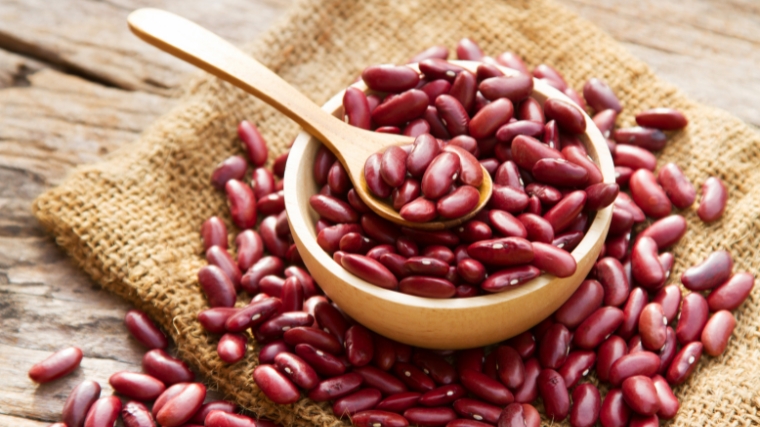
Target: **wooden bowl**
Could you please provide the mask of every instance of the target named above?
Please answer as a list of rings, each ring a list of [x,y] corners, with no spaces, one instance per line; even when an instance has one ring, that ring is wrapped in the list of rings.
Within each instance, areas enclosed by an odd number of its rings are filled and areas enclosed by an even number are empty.
[[[419,297],[384,289],[362,280],[348,272],[317,244],[315,226],[318,217],[309,205],[309,197],[320,191],[313,177],[313,160],[321,143],[303,131],[295,141],[289,153],[284,183],[285,201],[291,232],[304,263],[327,296],[352,318],[374,331],[397,341],[425,348],[442,349],[459,349],[476,347],[495,343],[524,332],[549,316],[567,300],[585,278],[595,262],[603,246],[611,220],[612,206],[597,212],[586,235],[572,253],[577,262],[577,272],[570,277],[560,278],[545,274],[517,288],[503,292],[469,298],[435,299]],[[579,135],[591,158],[600,166],[605,182],[615,183],[613,164],[605,139],[590,118],[584,114],[587,127],[585,134]],[[558,98],[569,101],[565,95],[543,82],[534,79],[534,92],[532,96],[542,104],[547,98]],[[342,119],[343,113],[341,91],[321,108]],[[478,64],[470,61],[452,61],[474,72]],[[367,92],[367,87],[360,81],[353,85]],[[501,67],[506,75],[516,74],[515,70]]]

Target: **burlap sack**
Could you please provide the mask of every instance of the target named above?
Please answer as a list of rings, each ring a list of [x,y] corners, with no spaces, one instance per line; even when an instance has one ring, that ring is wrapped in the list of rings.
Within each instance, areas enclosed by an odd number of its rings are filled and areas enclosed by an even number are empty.
[[[685,267],[699,262],[712,250],[727,248],[734,254],[735,270],[758,271],[760,196],[760,136],[745,124],[725,112],[692,102],[674,87],[659,80],[650,69],[602,31],[549,0],[415,0],[300,0],[285,19],[252,45],[253,55],[320,104],[355,79],[366,64],[403,62],[414,53],[436,43],[453,47],[461,37],[472,37],[490,55],[514,50],[532,67],[542,62],[558,67],[576,90],[593,75],[605,79],[614,89],[625,105],[620,124],[633,125],[633,114],[649,107],[668,106],[684,111],[691,122],[686,130],[677,134],[660,155],[660,164],[675,160],[698,187],[710,175],[720,176],[729,187],[730,199],[724,219],[710,226],[701,223],[692,208],[683,212],[689,223],[689,232],[675,250],[676,263],[671,281],[676,282]],[[250,347],[248,360],[231,366],[221,362],[215,353],[217,338],[204,333],[195,315],[207,305],[196,279],[196,271],[205,264],[198,228],[208,216],[222,214],[230,226],[224,197],[208,184],[214,166],[229,155],[242,153],[235,131],[238,121],[246,118],[257,123],[270,144],[272,155],[282,152],[299,131],[294,124],[261,102],[210,76],[200,73],[187,87],[181,103],[144,132],[140,140],[118,151],[105,163],[78,168],[63,185],[40,196],[33,206],[38,219],[56,236],[56,240],[96,282],[149,313],[172,335],[181,356],[202,374],[211,388],[217,388],[249,410],[288,425],[339,425],[329,406],[304,399],[291,406],[275,406],[262,395],[251,378],[258,351]],[[757,289],[736,313],[738,324],[726,353],[718,358],[704,357],[691,379],[675,390],[683,405],[673,425],[688,426],[760,425],[760,334],[758,330],[760,293]]]

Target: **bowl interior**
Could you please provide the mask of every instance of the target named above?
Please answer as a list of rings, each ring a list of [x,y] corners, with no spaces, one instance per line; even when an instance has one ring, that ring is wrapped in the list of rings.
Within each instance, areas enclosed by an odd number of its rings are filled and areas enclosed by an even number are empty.
[[[397,341],[426,348],[449,349],[469,348],[494,343],[521,333],[543,320],[561,306],[585,278],[593,265],[604,243],[611,218],[611,207],[598,211],[591,222],[589,230],[572,253],[578,265],[576,273],[568,278],[558,278],[545,274],[517,288],[503,292],[469,298],[435,299],[418,297],[384,289],[364,281],[349,273],[317,244],[315,224],[319,217],[310,207],[308,201],[311,195],[318,193],[319,189],[313,178],[313,160],[320,145],[319,141],[302,131],[290,150],[284,185],[287,212],[293,237],[305,264],[327,296],[351,317],[372,330]],[[578,138],[586,145],[589,156],[600,166],[605,182],[614,182],[614,171],[611,157],[604,138],[589,117],[585,116],[588,130]],[[543,82],[534,80],[534,96],[541,104],[550,97],[569,100],[566,96]],[[342,119],[342,91],[325,104],[323,109]],[[474,71],[478,64],[467,61],[456,62]],[[367,90],[361,81],[354,86]],[[503,72],[513,74],[514,70],[503,68]]]

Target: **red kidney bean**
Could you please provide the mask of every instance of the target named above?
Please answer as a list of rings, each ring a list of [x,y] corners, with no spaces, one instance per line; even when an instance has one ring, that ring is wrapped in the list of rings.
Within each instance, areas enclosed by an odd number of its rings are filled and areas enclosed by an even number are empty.
[[[229,317],[238,312],[238,308],[218,307],[201,311],[197,316],[198,320],[206,331],[213,333],[220,334],[226,332],[225,323]]]
[[[258,213],[262,215],[274,215],[278,214],[284,210],[284,193],[281,189],[277,191],[269,194],[257,200],[257,205]],[[260,225],[260,232],[263,239],[264,233]],[[329,186],[325,188],[329,191]]]
[[[692,205],[696,197],[696,190],[692,184],[677,165],[673,163],[669,163],[660,168],[657,178],[659,183],[673,204],[680,209],[684,209]]]
[[[416,71],[409,67],[386,64],[387,65],[377,65],[366,67],[362,73],[362,80],[373,90],[384,92],[399,93],[415,88],[419,82],[419,75]]]
[[[383,255],[387,253],[396,253],[396,250],[394,246],[385,244],[381,244],[383,245],[378,245],[368,251],[365,255],[371,258],[377,260]]]
[[[658,247],[654,239],[645,236],[637,240],[632,249],[631,262],[633,278],[643,287],[649,289],[655,289],[663,283],[665,279],[665,274],[657,254]]]
[[[347,368],[337,357],[319,350],[308,344],[297,344],[294,349],[297,355],[300,357],[320,374],[331,377],[343,374]]]
[[[282,288],[286,279],[272,275],[269,275],[262,278],[259,283],[259,289],[261,293],[269,295],[279,299],[282,295]],[[281,313],[284,310],[280,310]]]
[[[505,74],[494,64],[488,63],[483,63],[477,66],[476,72],[477,80],[480,81],[493,77],[501,77]]]
[[[623,193],[619,193],[619,194],[614,204],[616,207],[620,207],[626,210],[633,215],[634,223],[636,223],[644,221],[646,217],[643,211],[629,198]]]
[[[609,382],[614,386],[620,386],[625,379],[637,375],[641,375],[649,377],[657,373],[660,363],[660,358],[652,352],[643,350],[643,351],[632,352],[617,359],[611,366],[609,372]]]
[[[345,195],[352,187],[349,176],[340,162],[336,160],[333,164],[328,173],[328,187],[333,195]]]
[[[598,280],[604,289],[604,305],[619,306],[625,302],[628,296],[630,287],[629,283],[622,265],[618,260],[610,257],[604,257],[595,264],[596,276]]]
[[[436,382],[443,385],[447,385],[457,381],[457,372],[443,357],[431,352],[430,352],[419,349],[414,352],[412,359],[412,363],[419,368],[423,370],[424,373],[428,375]]]
[[[404,293],[429,298],[448,298],[456,295],[456,288],[452,282],[442,278],[427,276],[410,276],[403,279],[399,282],[399,290]]]
[[[367,130],[371,129],[370,107],[365,93],[359,89],[354,87],[348,87],[345,92],[342,100],[342,104],[344,108],[345,121],[349,124],[356,127]],[[414,79],[410,77],[409,82],[390,82],[381,79],[381,83],[389,83],[396,86],[410,83]],[[378,79],[372,79],[377,76],[377,69],[384,66],[375,66],[374,70],[368,72],[373,76],[369,79],[376,83]],[[406,69],[411,70],[419,82],[419,76],[406,66]],[[399,69],[402,67],[394,67]],[[416,86],[416,84],[408,88]]]
[[[652,153],[642,148],[635,146],[622,144],[617,146],[613,158],[616,167],[628,167],[634,170],[645,169],[652,171],[656,168],[656,158]]]
[[[133,401],[126,403],[121,410],[121,417],[125,427],[151,427],[155,426],[155,421],[151,413],[145,405],[141,403]]]
[[[443,218],[458,218],[472,211],[477,206],[480,199],[480,193],[476,188],[468,185],[464,185],[438,200],[435,207],[435,211]]]
[[[573,339],[574,343],[579,347],[585,349],[592,349],[596,347],[618,328],[622,322],[624,317],[623,311],[615,307],[601,307],[593,313],[580,324],[576,330]]]
[[[300,344],[309,344],[316,348],[336,355],[342,352],[343,348],[342,344],[334,335],[329,332],[312,327],[296,327],[286,331],[283,335],[285,342],[292,346]],[[330,303],[320,303],[320,305]]]
[[[230,214],[235,225],[242,229],[253,228],[256,224],[256,217],[257,213],[255,196],[252,189],[247,185],[235,179],[230,179],[225,185],[225,189],[230,207]]]
[[[484,349],[481,347],[476,348],[461,350],[456,353],[455,365],[457,373],[460,374],[465,369],[471,369],[482,372],[484,359]]]
[[[430,407],[441,406],[446,406],[465,395],[466,391],[461,385],[455,384],[450,385],[445,385],[425,393],[419,398],[419,404]]]
[[[643,347],[649,350],[660,350],[664,345],[666,341],[667,327],[668,321],[663,309],[659,303],[653,302],[646,305],[643,309],[639,318],[638,325],[638,329],[640,334]]]
[[[347,357],[353,366],[364,366],[372,361],[374,349],[373,341],[371,333],[365,328],[360,325],[355,325],[348,328],[345,334],[344,343]]]
[[[519,389],[523,384],[525,380],[526,372],[525,366],[519,353],[513,348],[506,345],[502,345],[495,350],[497,363],[498,377],[501,382],[511,390]]]
[[[525,361],[525,374],[523,384],[514,391],[514,396],[515,402],[524,403],[528,403],[534,401],[538,396],[537,379],[541,370],[540,364],[536,358],[532,358]]]
[[[497,425],[500,427],[539,427],[541,424],[541,419],[539,413],[532,405],[524,403],[513,403],[505,407],[498,420]],[[481,427],[479,426],[471,426],[474,427]],[[451,427],[451,423],[450,425],[446,427]],[[469,426],[462,426],[465,427],[471,427]]]
[[[183,391],[190,383],[179,383],[173,385],[169,387],[157,398],[153,404],[151,412],[154,417],[155,417],[162,407],[169,401],[175,397]]]
[[[376,153],[368,157],[365,163],[364,170],[364,174],[367,185],[371,193],[378,197],[383,198],[389,197],[392,192],[392,187],[388,185],[382,177],[382,154]]]
[[[438,111],[432,102],[423,113],[422,117],[428,124],[430,128],[430,134],[435,137],[447,140],[451,138],[451,135],[442,120],[438,115]],[[421,136],[426,134],[422,134]]]
[[[625,339],[630,339],[639,329],[640,331],[641,314],[648,302],[648,297],[645,291],[641,287],[636,287],[630,292],[624,308],[624,321],[615,333]]]
[[[546,136],[545,125],[542,123],[526,120],[518,120],[520,121],[510,122],[503,125],[497,129],[495,135],[498,140],[505,143],[509,143],[513,141],[516,136],[523,135],[538,138],[543,132]],[[550,147],[556,148],[556,145]]]
[[[297,277],[291,276],[284,281],[281,294],[282,308],[282,312],[297,311],[303,311],[304,291],[303,287]]]
[[[149,349],[158,348],[166,348],[168,343],[166,337],[145,313],[134,309],[128,311],[125,317],[125,324],[131,335],[142,344]]]
[[[674,394],[667,381],[660,375],[656,375],[651,378],[656,391],[658,399],[660,402],[660,408],[657,414],[658,417],[664,419],[670,419],[674,418],[678,411],[680,405],[678,399]]]
[[[630,239],[630,233],[626,233],[618,236],[611,236],[606,240],[602,255],[606,257],[610,257],[621,260],[627,255]]]
[[[480,154],[479,152],[478,143],[476,139],[470,136],[466,135],[460,135],[455,137],[448,141],[448,144],[444,145],[443,149],[449,148],[456,147],[463,149],[473,156],[476,156]],[[476,157],[473,161],[479,162]]]
[[[619,128],[612,132],[612,138],[619,144],[624,144],[636,146],[651,151],[658,151],[663,149],[667,142],[667,137],[664,133],[657,129],[641,127]]]
[[[379,262],[365,256],[356,254],[345,254],[341,261],[342,266],[348,271],[356,276],[373,284],[384,288],[393,290],[398,287],[398,281],[391,271],[387,269],[384,265]]]
[[[609,236],[617,236],[621,234],[628,234],[633,226],[633,216],[626,210],[618,206],[613,207],[612,219],[609,230]]]
[[[636,335],[630,339],[628,343],[628,353],[631,354],[633,353],[645,351],[641,341],[641,337],[640,335]]]
[[[425,172],[433,160],[440,152],[440,147],[434,137],[430,135],[424,134],[419,136],[415,139],[413,147],[407,158],[406,165],[408,172],[415,177],[422,177]]]
[[[529,241],[518,237],[506,237],[476,242],[468,246],[467,251],[471,257],[485,264],[500,266],[506,266],[522,264],[533,261],[533,249]]]
[[[518,166],[513,161],[507,161],[499,165],[494,175],[494,184],[509,186],[519,190],[524,190],[523,182],[519,172]]]
[[[503,385],[499,382],[480,372],[473,370],[464,370],[460,376],[460,380],[463,386],[479,398],[496,405],[505,405],[514,401],[514,397],[510,391]]]
[[[277,369],[292,381],[296,385],[306,390],[310,390],[317,386],[319,379],[314,369],[301,358],[289,352],[281,352],[274,358],[274,362]]]
[[[622,390],[616,387],[608,392],[602,404],[599,416],[599,419],[603,427],[627,427],[631,414],[630,410],[625,402]]]
[[[430,133],[431,128],[428,122],[423,118],[419,118],[414,120],[413,120],[404,128],[402,133],[407,136],[416,137],[422,134]]]
[[[265,395],[273,402],[279,404],[287,404],[294,403],[300,399],[300,393],[294,384],[283,374],[278,371],[273,365],[258,365],[254,370],[253,377],[255,382]]]
[[[601,396],[597,387],[592,384],[582,384],[575,389],[572,394],[573,405],[570,412],[570,424],[574,427],[590,427],[595,425],[598,419],[601,408]]]
[[[499,233],[508,237],[515,237],[526,238],[528,234],[524,224],[508,212],[496,209],[492,209],[488,214],[488,218],[493,228]]]
[[[466,258],[457,263],[457,272],[462,279],[469,283],[476,285],[480,284],[486,278],[486,268],[478,261],[470,258]]]
[[[224,222],[218,216],[212,216],[212,217],[203,222],[201,229],[201,235],[204,245],[204,250],[206,250],[213,246],[219,246],[225,249],[228,247],[227,232]]]
[[[538,160],[546,158],[553,158],[557,159],[564,158],[562,154],[558,151],[545,145],[534,138],[524,135],[520,135],[515,137],[512,143],[512,151],[513,161],[519,166],[530,171]]]
[[[313,169],[314,171],[314,178],[318,185],[321,186],[326,185],[330,169],[336,160],[335,155],[328,149],[321,144],[315,156]]]
[[[277,354],[290,351],[290,347],[282,340],[277,340],[263,345],[259,353],[259,363],[264,364],[272,364]]]
[[[402,362],[397,362],[393,367],[394,374],[405,383],[409,387],[416,391],[425,392],[435,389],[435,382],[420,369],[408,363]]]
[[[430,199],[438,199],[447,193],[459,174],[461,167],[461,163],[458,155],[448,152],[444,152],[435,157],[423,175],[421,183],[421,189],[424,196]]]
[[[702,263],[691,267],[686,270],[681,277],[681,281],[686,288],[695,291],[700,291],[712,289],[723,283],[730,278],[733,265],[731,254],[727,251],[723,250],[711,253]]]
[[[240,287],[241,277],[242,276],[237,264],[226,250],[218,246],[213,246],[206,251],[206,258],[210,265],[214,265],[220,268],[230,280],[234,286],[236,291]]]
[[[571,337],[569,330],[562,324],[557,323],[552,325],[542,337],[538,352],[538,357],[542,367],[552,369],[557,369],[562,366],[565,362],[569,352]]]
[[[537,197],[542,204],[550,206],[554,205],[562,199],[563,195],[560,191],[553,187],[547,185],[536,183],[529,183],[525,188],[526,192],[533,197]]]
[[[359,412],[375,408],[382,398],[380,391],[373,389],[363,389],[347,396],[345,396],[336,400],[333,405],[333,412],[336,416],[341,417],[344,415],[352,415]]]
[[[418,402],[422,394],[418,392],[404,392],[391,395],[389,396],[376,405],[377,410],[400,413],[415,406]]]
[[[116,392],[124,395],[132,399],[144,401],[156,399],[160,394],[164,392],[166,388],[162,382],[152,376],[138,373],[122,371],[114,374],[109,378],[109,383]]]
[[[255,262],[248,270],[241,280],[241,287],[250,294],[258,294],[259,283],[263,277],[271,275],[278,275],[283,273],[284,269],[284,265],[283,260],[275,256],[266,256]],[[359,229],[354,223],[349,225],[341,225],[330,227],[332,230],[324,235],[325,236],[334,231],[349,230],[345,233]]]
[[[492,209],[496,209],[516,213],[523,211],[528,206],[529,200],[528,196],[522,191],[508,186],[494,185],[492,191],[492,195],[488,205]]]
[[[442,148],[444,152],[450,152],[455,154],[459,157],[460,163],[460,172],[458,178],[459,181],[463,184],[477,187],[481,185],[483,180],[483,169],[476,157],[464,148],[451,144],[450,144]]]
[[[660,408],[660,403],[656,390],[652,381],[649,377],[641,375],[635,375],[624,380],[621,388],[625,402],[631,409],[640,414],[648,416],[656,414]]]
[[[584,116],[578,107],[565,101],[558,99],[550,98],[544,102],[544,112],[548,120],[555,120],[558,126],[564,130],[573,133],[582,133],[586,130],[586,125]]]
[[[247,162],[242,156],[231,156],[217,165],[211,176],[211,184],[218,190],[224,190],[226,182],[231,179],[242,180],[247,172]]]
[[[470,119],[464,107],[454,96],[444,94],[437,97],[435,101],[435,107],[439,116],[441,121],[452,136],[466,134],[468,129]]]
[[[707,299],[709,309],[714,312],[722,310],[732,310],[738,308],[749,295],[754,285],[754,276],[749,273],[743,272],[735,274],[722,284],[712,290]]]
[[[146,353],[142,360],[142,366],[144,371],[151,376],[161,381],[166,385],[170,385],[178,383],[193,381],[194,375],[185,362],[170,356],[163,350],[159,349],[155,349]]]
[[[684,345],[690,342],[699,340],[701,334],[708,318],[708,303],[700,293],[692,292],[684,296],[680,314],[676,329],[676,336],[680,344]]]
[[[584,232],[570,232],[562,234],[558,236],[552,241],[552,245],[570,252],[575,249],[580,242],[584,236]],[[627,242],[626,247],[627,249]]]
[[[433,58],[442,59],[444,60],[448,58],[449,52],[447,47],[438,45],[437,46],[433,46],[419,53],[410,59],[407,63],[416,63],[426,59]]]
[[[390,271],[391,271],[396,278],[403,278],[409,275],[411,273],[406,269],[405,264],[406,258],[401,255],[393,253],[383,254],[379,259],[379,262],[384,266]]]
[[[497,63],[516,70],[529,76],[530,72],[527,67],[519,56],[511,52],[505,52],[496,57],[496,61]]]
[[[528,98],[521,102],[517,109],[516,116],[521,120],[539,123],[543,126],[546,121],[543,109],[538,101],[533,98]]]
[[[370,366],[364,366],[360,367],[354,367],[353,372],[360,374],[363,378],[363,384],[372,388],[377,389],[385,395],[393,395],[406,392],[407,388],[403,382],[390,374],[380,369]]]
[[[498,159],[494,158],[485,158],[478,161],[485,170],[492,176],[496,173],[496,171],[500,163]],[[480,156],[483,156],[482,152]]]
[[[359,218],[358,214],[349,204],[331,196],[317,194],[310,197],[309,202],[311,207],[323,218],[336,223],[344,223],[357,222]]]
[[[426,247],[422,252],[422,256],[434,258],[442,261],[448,264],[455,263],[456,258],[452,250],[445,246],[441,245],[432,245]]]
[[[355,224],[338,224],[326,228],[319,232],[317,236],[317,242],[323,250],[329,253],[339,250],[340,242],[341,238],[350,233],[358,233],[363,230]],[[249,272],[257,267],[255,264]],[[245,280],[242,281],[245,290]],[[364,219],[367,215],[362,216]]]
[[[276,339],[281,337],[286,330],[301,326],[311,326],[315,319],[310,314],[302,312],[286,312],[275,315],[261,324],[256,331],[259,334],[257,338],[270,339]]]
[[[484,58],[484,54],[480,47],[472,40],[468,38],[462,38],[458,43],[456,47],[457,57],[461,60],[482,61]]]
[[[619,186],[614,183],[605,183],[602,182],[588,186],[585,190],[587,197],[586,207],[590,210],[595,211],[600,210],[612,204],[619,193]]]
[[[398,187],[403,183],[406,175],[406,170],[407,152],[402,148],[398,146],[391,146],[386,149],[382,156],[380,172],[381,176],[386,183],[392,187]],[[345,221],[336,221],[339,222],[347,222]]]
[[[703,349],[703,344],[698,341],[687,343],[679,352],[678,352],[667,370],[665,377],[670,385],[677,385],[683,383],[696,368]]]
[[[558,203],[545,213],[543,217],[551,224],[556,234],[568,228],[581,211],[585,205],[586,199],[586,193],[581,190],[571,192],[564,196]]]
[[[363,380],[362,376],[356,373],[349,373],[323,380],[314,388],[308,393],[308,397],[312,400],[318,402],[337,399],[350,394],[358,389],[362,384]]]
[[[361,199],[356,192],[352,187],[346,194],[346,197],[350,206],[355,210],[360,213],[365,214],[371,212],[371,210]]]
[[[606,109],[597,112],[593,117],[593,120],[595,124],[605,138],[609,138],[610,134],[614,127],[616,118],[618,113],[614,110],[610,109]]]
[[[332,304],[326,302],[318,304],[315,308],[314,315],[318,324],[327,332],[333,335],[339,342],[342,347],[345,333],[349,325],[339,310],[335,308]]]
[[[554,320],[562,324],[571,329],[576,327],[592,313],[601,306],[604,295],[604,290],[601,284],[595,280],[584,280],[578,288],[573,294],[554,314]]]
[[[206,395],[206,388],[203,384],[197,383],[190,383],[175,396],[166,401],[157,412],[155,416],[159,424],[163,426],[173,427],[181,425],[188,421],[198,410],[201,406]]]
[[[360,412],[354,414],[351,418],[353,424],[358,427],[406,427],[410,424],[405,417],[395,413],[378,410],[369,410]]]
[[[603,81],[597,78],[592,78],[583,86],[583,95],[586,101],[591,108],[598,112],[606,110],[612,110],[619,114],[622,110],[622,107],[617,97],[609,86]]]
[[[420,89],[428,95],[429,99],[429,105],[434,105],[435,99],[442,94],[448,94],[452,86],[448,81],[441,79],[437,79],[425,84]]]
[[[35,382],[40,384],[49,382],[60,378],[67,375],[75,370],[81,362],[83,355],[81,349],[74,347],[67,347],[52,354],[44,360],[33,365],[28,372],[28,377]]]
[[[646,236],[651,238],[656,242],[658,249],[662,250],[676,243],[682,238],[685,233],[687,228],[687,224],[684,218],[679,215],[670,215],[653,223],[641,232],[637,237],[638,238]]]
[[[242,334],[227,333],[222,336],[217,347],[217,353],[222,361],[226,363],[233,364],[243,359],[245,355],[247,342],[247,337]]]
[[[667,319],[669,324],[675,318],[681,303],[681,291],[677,285],[670,285],[661,289],[654,297],[652,301],[660,304]]]
[[[254,166],[259,167],[264,165],[268,158],[268,151],[266,143],[255,125],[243,119],[238,126],[238,137],[242,140],[244,148],[245,148],[249,159]]]
[[[455,411],[450,408],[445,407],[431,408],[424,408],[418,407],[408,409],[403,413],[403,417],[413,424],[423,427],[434,427],[443,426],[457,418]]]
[[[235,286],[222,269],[214,265],[209,265],[201,268],[198,274],[198,279],[211,307],[233,307],[236,300]]]
[[[580,379],[588,374],[591,368],[593,368],[596,361],[596,354],[592,351],[574,351],[569,353],[565,362],[558,370],[558,372],[563,378],[567,387],[570,388],[574,387]]]
[[[582,167],[563,159],[557,159],[545,158],[536,162],[532,169],[533,176],[539,181],[553,185],[572,186],[583,186],[588,180],[588,173],[586,169]]]
[[[213,412],[233,414],[238,410],[238,406],[231,402],[220,400],[216,401],[213,401],[203,404],[190,420],[190,423],[203,424],[207,416]],[[215,421],[208,424],[213,425],[218,424],[218,427],[238,427],[238,424],[219,424],[219,421]],[[243,426],[247,426],[247,424],[243,424]],[[214,418],[220,417],[218,415]]]
[[[86,380],[76,386],[70,393],[64,405],[62,412],[62,419],[66,426],[77,427],[82,427],[88,412],[93,403],[98,400],[101,392],[101,387],[96,381]]]
[[[564,420],[568,415],[570,407],[569,395],[562,376],[553,369],[542,369],[537,379],[537,383],[538,391],[544,403],[545,414],[556,422]]]
[[[434,79],[444,79],[448,81],[454,81],[454,80],[460,72],[464,71],[464,68],[444,60],[437,58],[429,58],[419,62],[419,68],[426,78],[433,80]]]
[[[264,249],[262,240],[258,233],[253,230],[245,230],[236,237],[235,242],[237,249],[237,262],[238,266],[241,271],[246,271],[262,258]]]
[[[501,98],[506,98],[515,103],[527,98],[530,96],[533,90],[533,80],[530,75],[520,73],[512,76],[496,77],[489,78],[484,80],[479,84],[478,88],[485,98],[492,101]]]
[[[454,81],[448,94],[458,100],[466,112],[472,111],[477,90],[477,77],[469,71],[465,70],[458,74]]]
[[[638,113],[636,116],[636,122],[641,126],[651,127],[664,130],[676,130],[684,128],[688,123],[688,121],[684,115],[679,111],[668,108],[654,108]]]
[[[534,78],[547,80],[547,83],[549,83],[560,91],[565,91],[568,87],[568,85],[561,74],[554,68],[546,64],[541,64],[534,68],[532,73]]]
[[[277,191],[276,188],[277,187],[273,173],[267,169],[262,167],[260,167],[253,170],[250,184],[255,196],[257,200],[264,198],[264,197]]]
[[[376,246],[376,242],[358,233],[349,233],[340,238],[339,249],[343,252],[365,254],[372,248]]]
[[[671,210],[671,204],[670,200],[661,187],[660,187],[651,171],[644,169],[639,169],[632,174],[629,184],[633,200],[648,216],[656,218],[661,218],[670,214]]]
[[[238,415],[233,413],[229,413],[221,410],[215,410],[210,412],[205,420],[205,427],[251,427],[262,426],[262,420],[255,421],[252,419],[243,415]],[[185,427],[189,427],[189,425],[185,425]]]
[[[510,99],[499,98],[490,103],[475,114],[469,124],[469,132],[472,137],[478,139],[486,138],[494,135],[501,126],[507,124],[512,117],[514,112],[514,108]]]
[[[501,412],[501,408],[478,400],[466,398],[460,398],[453,402],[453,408],[460,416],[469,418],[481,422],[481,421],[492,425],[498,422]]]
[[[541,270],[559,277],[569,277],[575,273],[577,266],[575,259],[570,253],[551,244],[534,241],[531,244],[533,249],[534,257],[532,264]]]
[[[500,270],[488,276],[481,285],[482,289],[487,292],[499,292],[519,286],[539,276],[542,272],[534,266],[519,266]]]
[[[701,334],[701,341],[704,347],[704,351],[709,355],[717,357],[723,353],[727,347],[728,341],[736,325],[736,321],[732,313],[726,310],[720,310],[713,315],[707,322],[704,327]]]
[[[114,396],[109,396],[98,399],[93,403],[88,412],[84,422],[84,427],[100,427],[113,426],[117,419],[122,408],[122,404],[118,397]]]

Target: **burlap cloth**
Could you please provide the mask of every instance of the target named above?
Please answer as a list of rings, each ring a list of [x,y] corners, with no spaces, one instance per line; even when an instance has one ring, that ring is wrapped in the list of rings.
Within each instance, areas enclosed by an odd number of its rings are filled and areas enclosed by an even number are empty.
[[[677,134],[660,155],[660,164],[675,160],[698,187],[710,174],[721,177],[731,191],[724,219],[708,226],[700,222],[693,208],[684,212],[690,229],[675,251],[676,262],[671,281],[676,281],[685,267],[698,262],[713,250],[727,248],[734,254],[735,270],[757,272],[760,241],[760,135],[728,113],[692,101],[675,88],[657,78],[650,69],[605,33],[550,0],[439,0],[300,0],[284,19],[250,47],[253,55],[320,104],[354,80],[366,64],[400,62],[432,44],[444,44],[453,49],[460,37],[471,37],[490,55],[509,50],[520,54],[531,67],[544,62],[561,69],[572,86],[578,90],[589,77],[597,76],[609,82],[625,105],[619,124],[632,125],[634,113],[650,107],[667,106],[683,110],[691,121],[686,131]],[[236,136],[236,123],[245,118],[258,124],[275,155],[283,151],[299,130],[283,116],[242,91],[200,72],[187,86],[179,105],[151,126],[138,141],[122,148],[105,162],[78,168],[62,185],[40,196],[34,204],[34,213],[60,244],[95,281],[149,313],[172,335],[181,356],[203,375],[207,383],[255,413],[289,425],[336,426],[345,422],[334,418],[329,405],[303,400],[291,406],[275,406],[264,397],[251,379],[258,350],[250,346],[247,360],[231,366],[220,361],[215,352],[218,338],[204,333],[195,315],[207,306],[195,274],[205,264],[199,232],[202,221],[212,215],[223,215],[231,228],[224,196],[209,185],[209,176],[217,162],[242,150]],[[683,406],[672,425],[689,426],[760,425],[760,318],[760,291],[758,287],[736,313],[738,324],[725,355],[715,358],[705,356],[690,380],[675,390]]]

